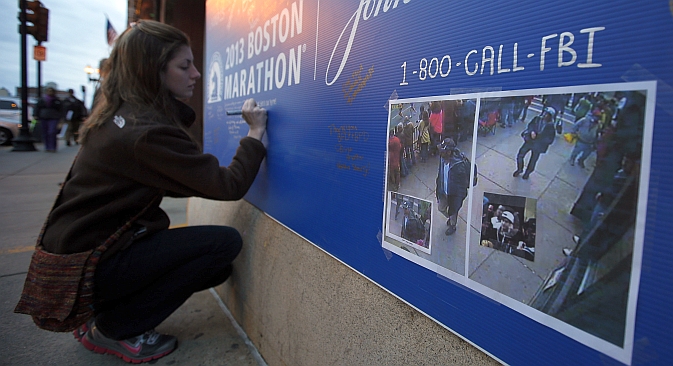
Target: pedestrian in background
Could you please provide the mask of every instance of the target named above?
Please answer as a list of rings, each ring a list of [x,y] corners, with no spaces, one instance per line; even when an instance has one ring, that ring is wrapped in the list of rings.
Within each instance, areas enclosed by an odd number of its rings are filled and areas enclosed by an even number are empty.
[[[415,127],[409,118],[410,117],[405,117],[404,120],[403,131],[404,129],[404,138],[403,142],[404,154],[406,161],[407,167],[415,166],[416,160],[414,149],[414,143]]]
[[[74,96],[74,89],[68,89],[68,97],[63,102],[64,118],[68,126],[65,135],[66,145],[71,147],[71,139],[76,145],[78,142],[78,133],[81,121],[86,117],[86,109],[83,102],[78,99]]]
[[[35,114],[38,118],[42,127],[42,134],[46,152],[57,152],[57,137],[59,120],[62,118],[62,102],[56,95],[55,89],[51,87],[46,88],[46,94],[37,102]]]
[[[430,123],[428,113],[421,106],[421,120],[418,125],[419,133],[420,159],[422,163],[427,162],[429,155],[429,146],[431,141],[430,136]]]
[[[391,130],[389,134],[388,149],[388,163],[389,175],[388,173],[389,180],[388,182],[390,186],[389,189],[393,191],[399,190],[401,179],[401,164],[402,148],[402,144],[399,138],[395,135],[395,130]]]
[[[520,121],[525,123],[528,111],[528,108],[531,106],[535,96],[529,95],[531,96],[527,96],[523,97],[524,101],[523,103],[522,110],[520,118]]]
[[[267,151],[261,141],[266,129],[267,113],[251,99],[246,100],[242,107],[242,117],[250,126],[229,166],[220,166],[217,157],[202,153],[200,146],[186,130],[195,120],[195,112],[181,101],[191,97],[200,74],[197,70],[187,36],[177,28],[154,21],[141,20],[127,30],[118,38],[109,58],[110,72],[101,85],[102,98],[81,130],[80,142],[82,146],[48,219],[41,243],[48,252],[62,254],[86,252],[106,241],[114,241],[101,256],[94,275],[94,317],[73,332],[87,349],[100,353],[112,354],[134,363],[146,362],[165,356],[177,347],[177,337],[157,333],[154,329],[194,293],[223,283],[232,272],[232,262],[241,250],[242,238],[236,229],[223,226],[193,226],[169,229],[169,217],[159,206],[164,195],[175,197],[195,196],[218,200],[238,200],[244,196],[252,184]]]
[[[573,111],[575,118],[575,122],[576,122],[585,117],[593,108],[593,104],[591,98],[591,94],[582,95],[575,105]],[[579,95],[575,95],[576,97]]]
[[[596,143],[598,139],[599,123],[600,110],[596,110],[595,113],[584,117],[575,124],[573,128],[573,133],[576,137],[576,142],[570,157],[570,165],[574,166],[576,161],[581,168],[585,167],[584,162],[596,147]]]
[[[443,127],[443,114],[442,105],[440,101],[432,101],[429,108],[429,120],[431,128],[430,129],[430,136],[431,140],[430,147],[430,153],[434,156],[438,153],[437,146],[441,143],[442,139]]]
[[[458,141],[459,126],[458,126],[460,110],[460,106],[458,100],[445,100],[440,102],[442,109],[442,128],[441,139],[450,138],[454,141]]]
[[[502,97],[500,103],[501,119],[500,123],[500,127],[508,127],[508,128],[513,126],[515,121],[515,97]]]

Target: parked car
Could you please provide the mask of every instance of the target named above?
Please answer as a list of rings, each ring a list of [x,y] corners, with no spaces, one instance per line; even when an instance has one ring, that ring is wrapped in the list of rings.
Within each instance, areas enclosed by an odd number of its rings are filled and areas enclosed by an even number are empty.
[[[21,105],[20,101],[14,98],[8,97],[0,97],[0,117],[9,118],[9,119],[16,118],[20,118],[21,112]]]
[[[0,145],[9,145],[14,137],[18,136],[21,125],[20,120],[14,119],[8,119],[0,116]]]
[[[21,112],[22,112],[20,100],[15,99],[17,98],[2,97],[0,100],[0,145],[7,145],[11,144],[12,139],[18,135],[21,127]],[[29,107],[29,120],[32,118],[31,113],[32,108]]]

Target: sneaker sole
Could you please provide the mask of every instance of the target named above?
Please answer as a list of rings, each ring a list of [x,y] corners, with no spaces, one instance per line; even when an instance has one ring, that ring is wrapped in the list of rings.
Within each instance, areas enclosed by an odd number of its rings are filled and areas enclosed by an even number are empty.
[[[84,347],[91,351],[101,354],[107,354],[116,356],[122,359],[126,362],[136,364],[147,362],[161,358],[169,354],[174,351],[177,347],[177,342],[174,348],[162,353],[150,356],[143,358],[134,358],[130,357],[112,349],[106,348],[102,346],[98,346],[90,342],[86,337],[82,337],[81,342]]]

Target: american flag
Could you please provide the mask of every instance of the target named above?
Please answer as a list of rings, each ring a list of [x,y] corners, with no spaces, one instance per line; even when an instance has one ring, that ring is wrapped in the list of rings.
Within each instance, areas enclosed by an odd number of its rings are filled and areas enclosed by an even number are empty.
[[[113,27],[110,21],[106,17],[107,23],[107,42],[109,46],[113,45],[118,35],[114,28]]]

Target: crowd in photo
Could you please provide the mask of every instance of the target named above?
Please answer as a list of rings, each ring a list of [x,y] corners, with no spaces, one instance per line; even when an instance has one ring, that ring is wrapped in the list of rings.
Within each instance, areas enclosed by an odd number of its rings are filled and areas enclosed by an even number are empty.
[[[642,93],[629,91],[605,92],[565,93],[542,95],[513,96],[481,99],[478,118],[475,118],[477,99],[440,100],[420,103],[403,103],[393,106],[390,125],[388,190],[398,192],[404,179],[413,173],[419,164],[438,164],[437,179],[434,187],[439,211],[447,217],[446,236],[456,231],[456,217],[469,188],[469,167],[450,170],[466,157],[457,147],[458,143],[471,139],[476,122],[479,138],[506,138],[512,134],[497,134],[497,129],[521,130],[522,144],[514,158],[518,166],[512,177],[529,179],[540,159],[544,163],[544,155],[552,144],[568,142],[567,164],[585,170],[589,177],[569,212],[587,225],[584,231],[575,235],[573,240],[577,246],[596,229],[616,199],[633,201],[637,191],[637,179],[625,180],[625,176],[637,178],[643,134],[645,97]],[[534,256],[534,245],[529,239],[535,237],[535,222],[522,222],[515,209],[508,208],[515,221],[501,225],[483,227],[489,235],[482,233],[483,244],[532,260]],[[506,222],[509,215],[502,213],[497,204],[484,213],[497,213],[498,220]],[[462,177],[465,182],[449,184],[449,177]],[[595,154],[590,167],[586,165],[587,158]],[[629,219],[635,219],[635,208],[630,211]],[[620,189],[631,190],[626,195]],[[564,252],[568,254],[574,250],[570,248]],[[524,241],[522,235],[529,236]],[[595,252],[605,252],[604,248]]]
[[[411,174],[415,166],[419,163],[424,164],[440,155],[439,146],[446,138],[450,138],[456,143],[468,140],[473,135],[474,117],[476,106],[476,100],[470,99],[468,100],[448,100],[419,103],[401,103],[393,107],[397,110],[397,114],[393,116],[392,121],[400,121],[396,124],[392,123],[389,132],[388,150],[389,154],[389,190],[398,191],[401,180]]]
[[[606,104],[600,95],[587,97],[589,103],[597,103],[587,112],[599,116],[596,125],[597,136],[593,149],[596,153],[596,162],[592,172],[570,212],[584,223],[583,231],[574,236],[575,248],[563,250],[565,254],[581,257],[591,261],[596,261],[614,247],[635,224],[637,209],[638,192],[645,112],[645,96],[638,92],[616,92],[611,103]],[[600,114],[595,113],[597,109],[602,110]],[[582,135],[578,134],[578,144]]]

